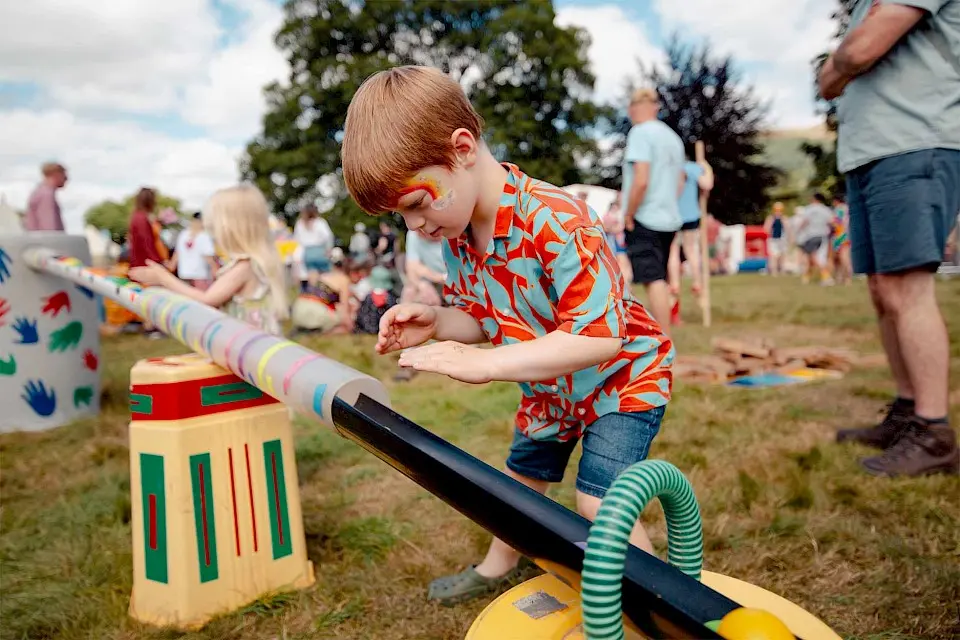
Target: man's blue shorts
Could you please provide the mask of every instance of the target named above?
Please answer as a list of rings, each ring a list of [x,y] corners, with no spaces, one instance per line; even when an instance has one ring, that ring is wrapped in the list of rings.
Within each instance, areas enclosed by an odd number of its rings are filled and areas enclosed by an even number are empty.
[[[847,173],[847,181],[852,259],[855,273],[870,274],[895,273],[915,269],[935,271],[943,260],[946,243],[960,211],[960,150],[942,149],[928,149],[882,158]]]
[[[659,407],[644,412],[628,413],[611,413],[600,417],[587,428],[582,438],[583,453],[580,460],[576,483],[577,490],[591,496],[602,498],[615,479],[632,464],[647,458],[652,441],[657,434],[666,408]],[[531,440],[516,430],[506,464],[509,469],[524,477],[551,482],[560,482],[563,478],[565,469],[577,442],[576,437],[564,442]]]

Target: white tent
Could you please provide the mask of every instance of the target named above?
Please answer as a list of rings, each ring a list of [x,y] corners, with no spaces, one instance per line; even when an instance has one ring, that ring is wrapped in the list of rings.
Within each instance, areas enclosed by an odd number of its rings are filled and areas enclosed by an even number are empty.
[[[618,193],[616,190],[594,185],[573,184],[573,185],[564,186],[563,189],[575,196],[580,197],[586,196],[585,199],[588,205],[599,215],[604,215],[616,198]]]
[[[89,248],[92,257],[95,264],[106,264],[114,262],[121,252],[121,247],[111,240],[109,232],[105,230],[101,230],[91,225],[87,225],[84,232]]]

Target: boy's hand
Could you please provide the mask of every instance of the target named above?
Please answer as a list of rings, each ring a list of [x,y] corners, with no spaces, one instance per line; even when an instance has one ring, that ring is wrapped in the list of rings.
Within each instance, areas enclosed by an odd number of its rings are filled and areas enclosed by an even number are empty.
[[[129,279],[136,281],[146,286],[158,286],[162,284],[164,275],[170,273],[160,264],[147,259],[146,266],[142,267],[134,267],[129,270],[128,275]]]
[[[482,349],[457,342],[446,341],[403,352],[398,363],[403,367],[410,367],[418,371],[427,371],[441,374],[463,382],[478,384],[489,382],[495,378],[493,359],[494,349]]]
[[[436,335],[437,325],[437,313],[435,308],[423,304],[403,303],[390,308],[383,316],[380,321],[378,339],[375,349],[378,353],[383,354],[420,345],[430,340]]]

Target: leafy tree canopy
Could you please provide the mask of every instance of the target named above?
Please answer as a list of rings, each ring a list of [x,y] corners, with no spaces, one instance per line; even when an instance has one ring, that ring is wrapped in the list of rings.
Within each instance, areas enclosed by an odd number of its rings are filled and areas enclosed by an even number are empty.
[[[761,137],[768,109],[755,95],[751,87],[743,86],[739,72],[732,57],[714,55],[709,41],[692,46],[675,35],[667,42],[668,69],[662,69],[640,64],[639,79],[628,85],[628,92],[640,85],[656,87],[661,96],[662,107],[660,119],[678,133],[686,145],[689,159],[694,159],[693,144],[699,140],[704,142],[706,157],[715,174],[715,186],[710,195],[709,210],[717,219],[726,224],[762,222],[768,201],[767,191],[776,184],[780,176],[779,170],[763,163],[758,157],[763,150]],[[631,125],[623,112],[615,125],[619,135],[613,162],[604,166],[604,184],[619,189],[621,177],[620,159],[626,135]]]
[[[130,217],[133,210],[136,192],[121,202],[106,200],[88,209],[84,216],[85,223],[109,232],[112,240],[119,244],[123,244],[127,235]],[[164,195],[157,192],[156,210],[160,211],[169,208],[182,215],[182,205],[179,199]]]
[[[595,79],[587,69],[586,48],[589,39],[581,29],[556,27],[554,9],[550,0],[397,0],[389,1],[335,0],[288,0],[285,5],[285,21],[275,40],[291,64],[290,81],[267,86],[268,111],[264,117],[262,133],[248,145],[241,172],[264,191],[276,211],[292,219],[304,203],[320,199],[333,207],[327,218],[340,236],[365,216],[348,198],[340,176],[340,146],[347,107],[358,86],[374,72],[405,63],[438,67],[459,80],[485,122],[485,138],[496,157],[514,162],[531,174],[559,185],[584,181],[596,150],[591,131],[600,110],[588,99]]]

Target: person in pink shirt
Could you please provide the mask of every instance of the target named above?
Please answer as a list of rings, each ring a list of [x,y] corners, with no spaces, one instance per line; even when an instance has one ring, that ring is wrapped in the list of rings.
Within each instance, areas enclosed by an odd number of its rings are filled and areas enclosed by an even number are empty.
[[[24,218],[24,229],[28,231],[64,231],[60,207],[56,199],[56,191],[64,187],[68,179],[65,167],[58,163],[49,162],[42,166],[43,181],[38,185],[29,198],[26,214]]]

